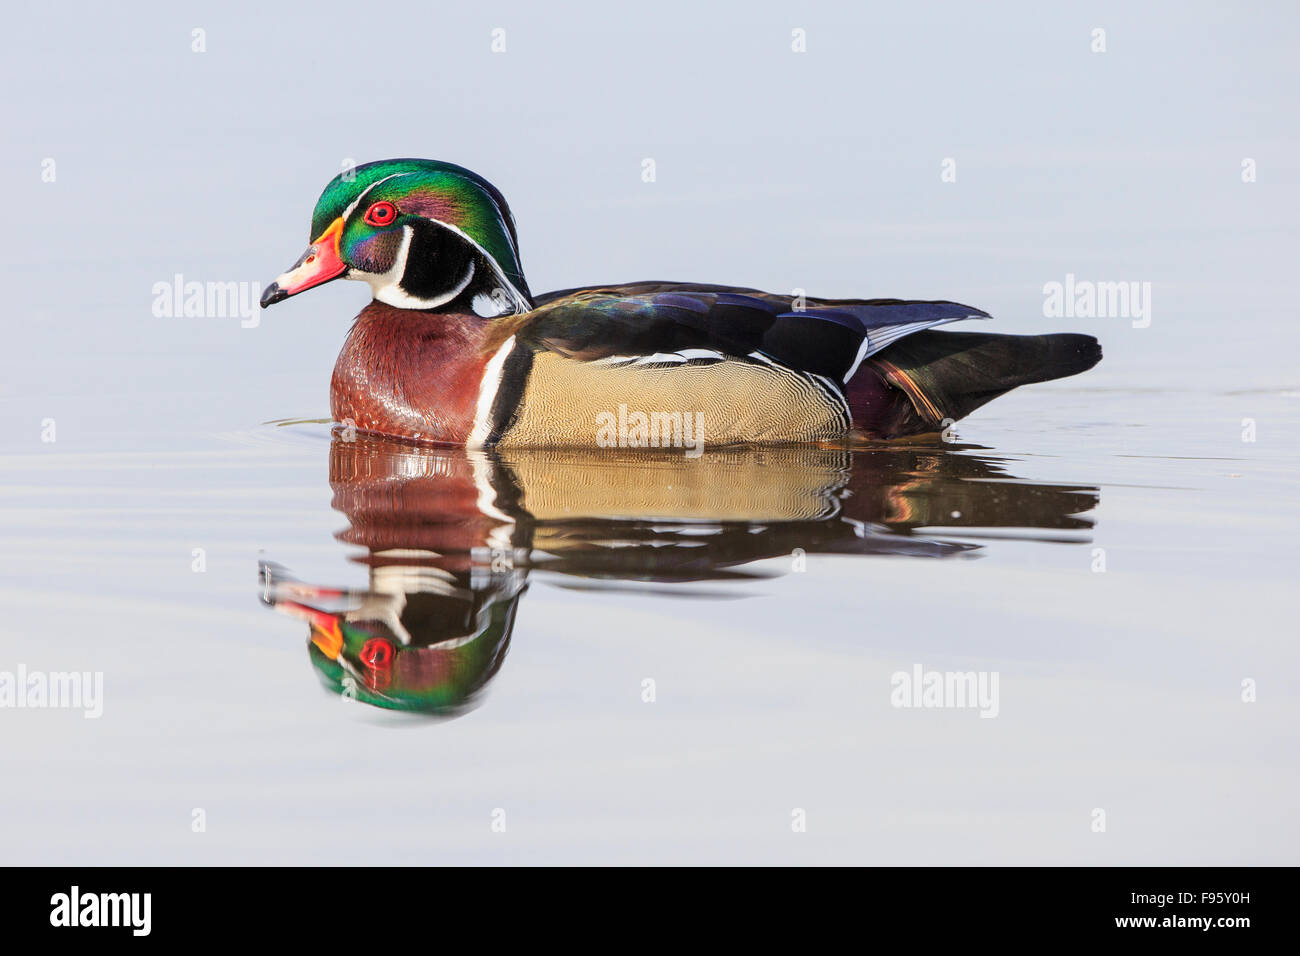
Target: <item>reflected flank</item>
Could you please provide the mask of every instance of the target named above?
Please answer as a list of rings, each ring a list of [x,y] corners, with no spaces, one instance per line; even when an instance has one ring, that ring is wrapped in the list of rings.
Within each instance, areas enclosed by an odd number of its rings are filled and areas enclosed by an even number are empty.
[[[503,663],[530,573],[573,587],[657,591],[678,597],[740,596],[733,582],[777,576],[807,554],[946,558],[979,557],[982,539],[1002,535],[1085,544],[1099,496],[1096,486],[1033,484],[1006,474],[1003,461],[971,446],[895,443],[850,450],[800,445],[708,451],[693,460],[674,452],[553,450],[469,451],[370,438],[335,438],[330,449],[329,479],[335,508],[350,522],[337,538],[364,551],[352,558],[370,570],[367,589],[324,588],[298,581],[272,561],[259,564],[262,602],[307,623],[309,659],[328,690],[378,707],[434,715],[454,715],[472,704]],[[697,582],[715,582],[713,590],[702,591]]]

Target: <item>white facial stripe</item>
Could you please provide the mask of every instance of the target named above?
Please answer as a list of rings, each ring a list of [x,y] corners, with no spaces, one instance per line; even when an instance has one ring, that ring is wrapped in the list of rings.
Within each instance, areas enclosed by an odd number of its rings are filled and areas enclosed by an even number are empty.
[[[364,280],[370,285],[375,299],[400,308],[417,309],[431,309],[452,300],[466,288],[473,277],[474,271],[473,263],[452,294],[423,301],[408,294],[398,285],[404,273],[413,233],[410,226],[404,226],[403,244],[393,266],[384,274],[373,274],[351,267],[345,278]],[[458,227],[440,220],[426,219],[437,225],[450,230],[472,246],[488,264],[499,287],[507,293],[514,313],[529,312],[532,307],[524,295],[510,282],[497,262],[480,244]],[[409,172],[397,172],[377,181],[365,189],[341,214],[345,222],[373,189],[390,179],[413,174]],[[507,229],[507,238],[517,258],[517,251]],[[506,310],[497,309],[496,315],[506,314]]]
[[[413,239],[413,229],[409,226],[402,226],[403,234],[401,244],[392,266],[384,273],[380,274],[366,272],[353,267],[348,276],[365,281],[371,286],[373,297],[378,301],[388,301],[388,293],[390,289],[396,292],[397,297],[405,296],[398,284],[405,270],[410,247]],[[402,307],[420,308],[421,306],[402,306],[399,302],[389,303]]]
[[[403,227],[402,243],[390,269],[382,274],[369,273],[353,268],[347,277],[366,281],[371,287],[373,296],[376,300],[400,308],[418,310],[435,308],[455,299],[471,282],[475,273],[474,260],[470,261],[468,269],[454,288],[434,298],[422,299],[411,295],[402,288],[400,283],[405,271],[414,234],[413,228],[408,225]]]
[[[531,311],[531,306],[527,300],[513,285],[507,278],[495,259],[471,237],[456,226],[437,220],[430,220],[458,235],[473,246],[490,266],[499,285],[510,294],[514,305],[519,312]]]
[[[505,363],[514,348],[515,339],[512,335],[497,351],[488,362],[485,368],[477,402],[473,428],[467,444],[471,448],[481,448],[485,446],[491,434],[492,429],[491,416],[492,406],[501,383]]]
[[[373,189],[390,179],[411,174],[410,172],[400,172],[392,174],[377,181],[365,189],[345,210],[342,216],[345,222],[360,203]]]

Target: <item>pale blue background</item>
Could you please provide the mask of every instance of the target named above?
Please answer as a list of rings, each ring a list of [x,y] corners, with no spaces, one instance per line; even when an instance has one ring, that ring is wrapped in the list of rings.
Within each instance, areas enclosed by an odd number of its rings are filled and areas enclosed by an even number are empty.
[[[1293,4],[702,4],[387,3],[59,5],[8,10],[0,49],[5,197],[0,252],[8,308],[0,373],[1,572],[0,665],[105,670],[106,716],[0,712],[0,862],[318,861],[1297,862],[1294,584],[1297,409],[1298,16]],[[954,298],[994,312],[1003,331],[1087,330],[1103,340],[1107,359],[1085,377],[1009,395],[963,425],[962,436],[1015,457],[1022,478],[1102,484],[1096,543],[1107,548],[1112,570],[1091,575],[1088,548],[995,543],[978,563],[828,561],[740,603],[576,598],[539,581],[525,602],[514,647],[485,707],[457,722],[396,732],[358,718],[315,688],[297,624],[260,611],[252,596],[259,548],[311,579],[359,582],[332,536],[323,444],[260,427],[267,419],[326,416],[328,372],[366,287],[343,282],[278,305],[248,330],[236,318],[154,319],[151,287],[178,272],[193,280],[268,282],[301,254],[315,197],[342,161],[428,156],[472,167],[503,189],[517,217],[525,269],[534,290],[650,277],[725,282],[824,295]],[[913,663],[1002,671],[1002,718],[890,711],[887,675]],[[1153,322],[1043,319],[1041,286],[1065,277],[1153,283]],[[635,696],[648,673],[667,688],[652,716]],[[1235,695],[1242,676],[1261,679],[1261,702],[1248,708]],[[1109,807],[1110,833],[1087,832],[1091,807]],[[486,829],[494,806],[510,808],[508,837]],[[809,834],[789,834],[792,806],[809,809]],[[192,806],[209,809],[209,833],[189,832]],[[189,573],[191,547],[209,551],[207,575]],[[807,29],[807,54],[790,52],[793,27]],[[58,443],[39,442],[43,418],[57,420]],[[1244,417],[1258,421],[1259,442],[1239,441]],[[1108,52],[1090,53],[1092,28],[1106,29]],[[191,53],[191,28],[206,29],[207,53]],[[1257,160],[1258,183],[1242,184],[1242,158]],[[492,28],[506,29],[507,53],[490,52]],[[939,181],[944,157],[957,160],[957,183]],[[42,158],[57,160],[57,182],[40,182]],[[656,159],[657,183],[640,181],[642,158]],[[349,829],[358,814],[376,822],[363,839]]]

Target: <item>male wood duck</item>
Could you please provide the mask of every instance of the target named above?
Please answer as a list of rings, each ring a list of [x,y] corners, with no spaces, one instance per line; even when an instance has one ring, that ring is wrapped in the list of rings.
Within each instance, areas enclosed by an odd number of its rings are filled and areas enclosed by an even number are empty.
[[[603,446],[801,442],[842,443],[936,432],[1013,387],[1075,375],[1098,363],[1102,350],[1092,336],[1064,333],[1027,336],[932,330],[960,320],[990,318],[984,311],[949,301],[803,299],[720,285],[654,281],[563,290],[534,296],[524,279],[513,218],[501,193],[481,176],[451,163],[398,158],[359,166],[328,183],[312,214],[311,245],[296,264],[264,290],[263,308],[338,277],[368,281],[374,300],[358,315],[336,363],[331,384],[331,415],[364,431],[407,439],[478,447]]]

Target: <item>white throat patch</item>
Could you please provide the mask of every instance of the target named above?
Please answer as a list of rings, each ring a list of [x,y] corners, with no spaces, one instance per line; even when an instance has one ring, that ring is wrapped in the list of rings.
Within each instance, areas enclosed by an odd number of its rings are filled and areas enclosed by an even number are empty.
[[[474,258],[454,287],[431,298],[424,299],[411,295],[400,284],[405,273],[415,230],[409,225],[401,227],[403,234],[400,247],[391,267],[385,273],[370,273],[353,267],[348,270],[346,278],[364,281],[370,285],[374,299],[399,308],[415,310],[434,309],[455,299],[469,286],[477,271]],[[471,238],[462,231],[446,224],[438,224],[452,231],[473,246],[482,262],[486,262],[490,269],[490,277],[495,287],[490,291],[475,295],[471,304],[472,311],[480,317],[489,318],[528,311],[531,307],[527,300],[514,288],[492,258]]]

